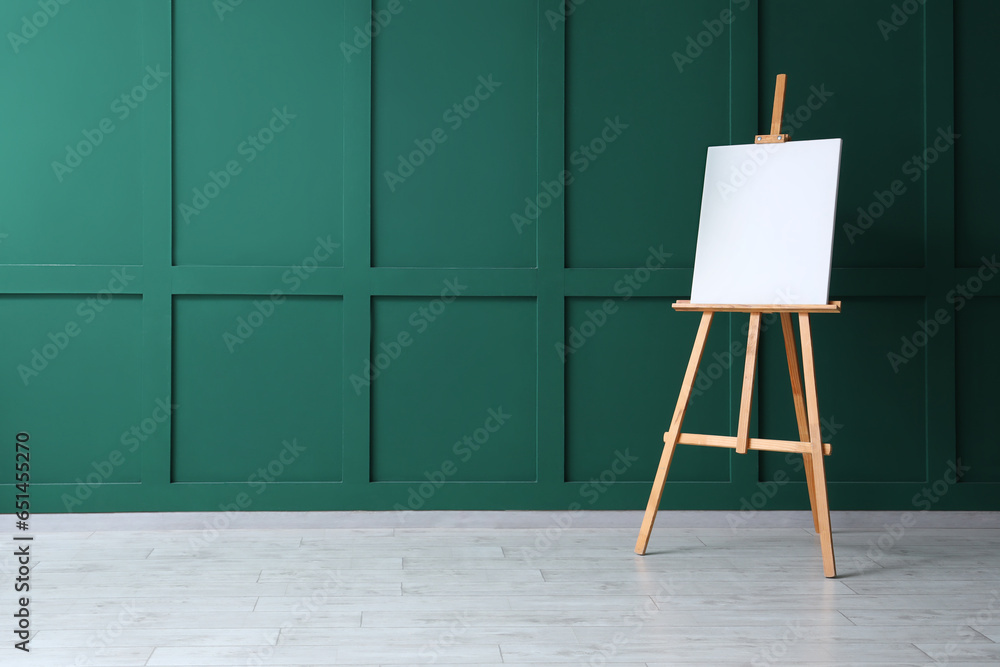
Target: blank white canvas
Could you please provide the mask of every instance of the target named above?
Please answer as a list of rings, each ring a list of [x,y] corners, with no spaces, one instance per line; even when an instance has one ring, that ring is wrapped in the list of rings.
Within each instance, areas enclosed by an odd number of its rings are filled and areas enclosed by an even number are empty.
[[[828,303],[837,192],[842,139],[829,139],[776,144],[709,147],[708,152],[696,251],[691,302],[699,304],[824,304]]]

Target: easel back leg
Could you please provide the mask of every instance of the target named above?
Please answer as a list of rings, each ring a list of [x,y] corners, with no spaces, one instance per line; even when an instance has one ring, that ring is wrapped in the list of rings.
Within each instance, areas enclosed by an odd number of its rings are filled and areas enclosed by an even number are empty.
[[[794,406],[800,441],[809,442],[810,436],[801,376],[799,368],[798,353],[793,326],[790,313],[784,312],[780,315],[791,384]],[[820,533],[820,527],[816,503],[814,474],[811,454],[803,454],[803,462],[815,532]]]

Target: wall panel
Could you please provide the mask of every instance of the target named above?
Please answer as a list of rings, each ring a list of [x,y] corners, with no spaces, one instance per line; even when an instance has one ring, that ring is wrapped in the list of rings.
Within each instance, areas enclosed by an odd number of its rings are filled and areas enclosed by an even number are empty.
[[[537,378],[536,303],[528,298],[466,298],[446,304],[442,299],[425,299],[381,297],[373,305],[373,347],[369,359],[377,374],[372,384],[372,481],[423,481],[442,474],[448,482],[489,481],[536,481]],[[358,368],[355,381],[358,391],[368,374]]]
[[[956,172],[955,184],[956,198],[956,263],[961,266],[977,266],[983,254],[990,256],[1000,250],[1000,230],[996,224],[995,208],[992,201],[995,185],[995,169],[984,169],[982,165],[991,164],[1000,149],[1000,141],[990,128],[995,115],[992,110],[1000,106],[1000,93],[995,86],[982,84],[989,80],[996,56],[992,27],[1000,20],[1000,4],[958,0],[955,4],[955,60],[954,67],[955,89],[955,131],[961,136],[955,148]]]
[[[215,265],[294,265],[303,259],[303,243],[322,236],[339,245],[343,240],[344,58],[337,43],[328,36],[345,31],[343,3],[299,0],[292,10],[278,3],[250,3],[219,19],[211,3],[183,1],[174,3],[173,66],[174,102],[173,106],[174,254],[176,264]],[[324,265],[342,266],[342,248],[337,248]]]
[[[143,53],[141,31],[142,3],[90,2],[71,9],[64,7],[51,19],[33,17],[40,9],[38,3],[15,1],[0,5],[0,24],[5,25],[4,53],[0,61],[0,97],[6,100],[0,146],[11,170],[9,177],[0,179],[0,196],[5,206],[4,219],[10,221],[0,240],[0,264],[138,264],[141,257],[141,229],[137,222],[142,216],[141,130],[151,100],[166,99],[168,82],[146,70],[169,73],[169,61]]]
[[[964,465],[969,466],[966,482],[1000,482],[1000,441],[994,427],[998,393],[995,379],[1000,371],[1000,351],[997,347],[995,332],[1000,325],[1000,297],[983,297],[969,303],[959,312],[956,324],[957,334],[957,352],[956,367],[957,385],[956,398],[958,422],[958,434],[957,455]]]
[[[278,303],[266,297],[178,296],[174,308],[172,480],[176,482],[265,481],[269,478],[258,471],[271,468],[270,475],[282,483],[294,481],[340,481],[343,443],[341,406],[342,340],[343,320],[339,298],[287,297]]]
[[[534,0],[516,0],[498,3],[440,0],[422,5],[404,4],[373,45],[373,100],[372,117],[373,261],[379,267],[529,267],[537,265],[534,234],[514,235],[511,216],[526,207],[525,199],[534,199],[537,175],[538,5]],[[377,10],[388,11],[389,2],[377,2]]]
[[[0,298],[0,312],[9,324],[0,335],[4,373],[0,382],[5,408],[0,420],[10,437],[21,431],[29,432],[33,441],[31,468],[33,481],[43,484],[64,484],[74,488],[80,479],[105,484],[140,482],[142,449],[135,444],[132,427],[140,426],[144,408],[138,391],[141,377],[141,299],[136,295],[123,295],[112,298],[109,292],[85,295],[11,295]],[[14,465],[8,465],[0,478],[8,484],[14,478]],[[116,450],[121,454],[112,465],[107,464]]]

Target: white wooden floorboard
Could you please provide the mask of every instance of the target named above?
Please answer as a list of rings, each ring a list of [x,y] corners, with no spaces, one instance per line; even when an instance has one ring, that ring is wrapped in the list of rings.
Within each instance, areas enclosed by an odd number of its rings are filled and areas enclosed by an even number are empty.
[[[749,663],[765,664],[776,660],[757,642],[717,642],[709,641],[666,647],[662,645],[656,646],[630,641],[619,644],[585,643],[569,647],[543,645],[501,644],[501,650],[505,660],[551,664],[585,664],[594,656],[601,655],[609,663],[620,662],[619,656],[628,655],[630,659],[651,662],[663,660],[665,656],[682,661],[695,661],[711,664],[736,658]],[[805,664],[811,661],[822,660],[845,664],[849,661],[862,659],[868,664],[883,664],[896,665],[906,662],[927,660],[927,655],[910,643],[852,643],[840,642],[821,645],[802,639],[790,644],[775,642],[780,648],[780,661],[786,664]]]
[[[438,570],[450,568],[463,569],[557,569],[565,571],[581,570],[608,569],[609,559],[587,556],[579,553],[575,556],[555,556],[539,553],[523,553],[517,549],[511,549],[507,555],[499,558],[469,559],[464,558],[448,559],[440,558],[406,557],[402,560],[404,570]],[[650,559],[636,556],[630,552],[613,560],[616,566],[608,571],[617,572],[621,566],[627,569],[639,567],[649,571],[686,572],[697,570],[732,570],[738,565],[727,557],[701,558],[695,556],[666,559]],[[634,536],[630,539],[634,544]]]
[[[987,637],[992,641],[1000,643],[1000,624],[986,626],[976,623],[972,627],[977,631]],[[993,619],[999,623],[1000,623],[1000,616]]]
[[[985,577],[978,580],[934,580],[929,578],[924,580],[897,581],[866,581],[859,578],[855,580],[845,579],[844,584],[854,592],[860,595],[871,596],[893,595],[895,594],[964,597],[970,595],[994,595],[1000,599],[1000,581],[991,577]]]
[[[478,644],[510,642],[515,643],[563,643],[570,645],[580,642],[572,627],[564,626],[526,626],[503,628],[466,628],[458,615],[453,629],[441,643]],[[382,628],[363,627],[338,630],[337,637],[339,642],[351,644],[400,644],[418,645],[425,642],[429,644],[433,642],[425,630],[418,628],[395,628],[390,631]],[[331,642],[329,629],[299,627],[282,630],[278,643],[284,645],[328,646]]]
[[[0,665],[181,666],[262,664],[307,667],[314,665],[613,665],[617,667],[700,665],[1000,665],[1000,522],[995,514],[927,513],[901,535],[886,536],[898,513],[834,515],[839,578],[824,579],[818,545],[807,513],[763,513],[732,531],[724,513],[662,513],[645,558],[632,553],[640,514],[619,512],[578,514],[568,529],[561,513],[350,513],[346,515],[290,513],[238,516],[125,515],[39,518],[54,529],[37,533],[32,548],[32,653],[14,651],[10,640],[0,648]],[[3,553],[0,564],[0,615],[11,618],[13,558]]]
[[[12,648],[4,647],[0,649],[0,663],[6,667],[38,667],[42,665],[47,667],[85,665],[89,667],[138,667],[146,664],[153,651],[153,647],[104,647],[98,655],[97,649],[59,648],[42,648],[25,653]]]
[[[118,614],[124,605],[133,606],[140,611],[166,611],[180,613],[187,611],[202,611],[225,612],[253,611],[258,598],[253,596],[236,597],[202,596],[187,595],[174,597],[142,597],[142,590],[129,591],[130,595],[122,597],[87,599],[46,599],[43,593],[34,595],[31,602],[33,608],[46,612],[74,612],[79,613],[107,611]]]
[[[254,644],[267,643],[274,644],[279,641],[279,631],[275,629],[255,629],[217,628],[213,629],[199,628],[186,628],[182,629],[142,627],[131,625],[108,635],[108,642],[117,647],[194,646],[204,647],[221,646],[232,646],[237,647]],[[76,629],[78,630],[41,630],[31,642],[32,650],[54,648],[87,648],[94,638],[93,631]],[[322,632],[329,638],[329,629],[316,629],[317,632]]]
[[[260,656],[261,664],[299,667],[303,665],[380,664],[397,656],[407,656],[424,664],[474,663],[479,664],[502,664],[499,646],[495,644],[477,645],[457,644],[445,647],[432,647],[421,644],[318,646],[274,646],[263,644],[258,646],[234,647],[217,647],[210,650],[199,647],[157,647],[146,664],[152,666],[187,666],[193,661],[208,665],[242,665],[255,664],[252,660],[254,655]]]
[[[650,603],[652,611],[644,622],[645,627],[665,625],[700,627],[704,626],[755,625],[781,625],[791,620],[803,625],[821,626],[836,625],[852,625],[851,621],[835,609],[821,610],[796,610],[776,609],[769,612],[750,615],[734,609],[716,611],[694,612],[683,610],[658,609]],[[587,605],[580,605],[574,609],[498,611],[470,611],[463,614],[464,621],[476,627],[510,627],[527,625],[624,626],[626,617],[632,612],[639,614],[647,605],[640,605],[632,609],[602,609],[599,600]],[[390,628],[399,627],[429,627],[446,628],[456,621],[454,614],[447,612],[422,612],[375,611],[363,613],[362,626]]]
[[[557,598],[543,595],[520,595],[507,598],[509,608],[516,611],[558,611],[590,608],[596,610],[608,611],[617,610],[629,611],[647,606],[655,607],[652,597],[645,595],[602,595],[597,598],[593,596],[575,595],[569,595]]]
[[[854,610],[846,609],[841,612],[852,624],[881,627],[905,625],[952,626],[974,625],[983,607],[974,602],[957,605],[951,605],[947,608],[933,608],[917,603],[907,603],[903,601],[890,608],[881,607],[871,610]],[[949,642],[953,633],[949,633]]]
[[[916,643],[917,647],[927,654],[938,664],[958,663],[972,661],[990,661],[994,666],[1000,664],[1000,645],[966,642],[957,637],[947,644]]]
[[[152,611],[140,611],[134,607],[126,607],[113,612],[94,613],[80,612],[75,613],[45,611],[39,614],[39,622],[46,626],[65,630],[76,629],[93,631],[95,638],[108,629],[115,627],[115,623],[121,624],[123,613],[129,624],[139,628],[166,629],[216,629],[223,631],[230,629],[259,629],[267,631],[277,631],[290,620],[302,618],[302,611],[288,611],[274,612],[262,611],[227,613],[188,610],[184,612]],[[361,611],[332,611],[310,610],[307,627],[331,629],[360,627],[362,615]]]
[[[825,598],[821,603],[815,595],[800,595],[786,591],[766,595],[730,595],[707,596],[697,595],[653,596],[653,600],[663,609],[699,611],[722,610],[736,608],[757,613],[776,608],[787,610],[814,610],[821,606],[836,609],[851,618],[855,615],[882,610],[897,611],[915,609],[956,610],[968,612],[970,608],[984,608],[991,598],[985,595],[956,597],[921,595],[887,595],[871,596],[867,595],[839,596],[835,599]],[[969,624],[975,621],[966,619]]]
[[[463,610],[488,612],[495,609],[508,610],[512,607],[507,598],[492,598],[480,596],[434,596],[430,597],[410,596],[378,596],[358,597],[328,595],[324,596],[310,596],[309,604],[312,609],[331,612],[363,609],[364,614],[387,611],[406,612],[427,611],[435,613],[447,613],[456,610]],[[258,612],[279,612],[290,613],[303,606],[303,597],[260,597],[254,610]]]
[[[995,643],[989,638],[974,632],[970,626],[943,625],[935,626],[892,626],[891,629],[884,626],[860,626],[847,624],[834,626],[808,627],[809,637],[824,642],[862,643],[867,642],[881,643],[886,641],[918,643],[930,636],[941,637],[962,633],[963,641],[987,644]],[[680,644],[718,641],[729,642],[770,644],[788,635],[790,630],[789,625],[761,626],[657,626],[644,626],[642,633],[643,642],[668,648]],[[572,628],[578,642],[611,642],[622,629],[614,626],[587,626]]]
[[[156,583],[154,579],[152,585],[145,586],[140,583],[130,583],[126,581],[117,586],[110,582],[99,585],[84,583],[75,586],[65,582],[58,584],[43,582],[33,587],[34,594],[44,603],[59,601],[84,600],[133,599],[136,595],[136,589],[140,589],[143,599],[154,598],[168,600],[176,598],[194,598],[198,599],[207,597],[228,598],[237,597],[247,599],[262,596],[279,596],[287,594],[290,584],[284,583],[259,584],[261,583],[185,581],[173,585]],[[399,585],[395,584],[395,592],[399,595]],[[366,585],[357,588],[368,589]]]

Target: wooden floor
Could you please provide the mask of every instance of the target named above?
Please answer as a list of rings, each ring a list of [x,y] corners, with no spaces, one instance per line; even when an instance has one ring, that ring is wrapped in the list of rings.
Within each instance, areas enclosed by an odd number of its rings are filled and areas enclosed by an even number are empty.
[[[411,664],[696,665],[1000,664],[1000,526],[995,515],[937,515],[899,533],[891,514],[833,518],[839,578],[823,578],[818,542],[801,513],[776,523],[751,521],[732,530],[724,513],[662,513],[645,558],[632,553],[641,513],[605,513],[597,522],[562,514],[531,513],[524,521],[494,521],[470,513],[440,521],[355,513],[347,524],[322,515],[275,515],[255,528],[252,517],[237,523],[215,514],[164,522],[127,515],[52,518],[52,530],[38,530],[32,543],[30,656],[12,648],[13,557],[0,560],[0,611],[4,618],[0,665],[398,665]],[[205,529],[214,516],[224,530]]]

